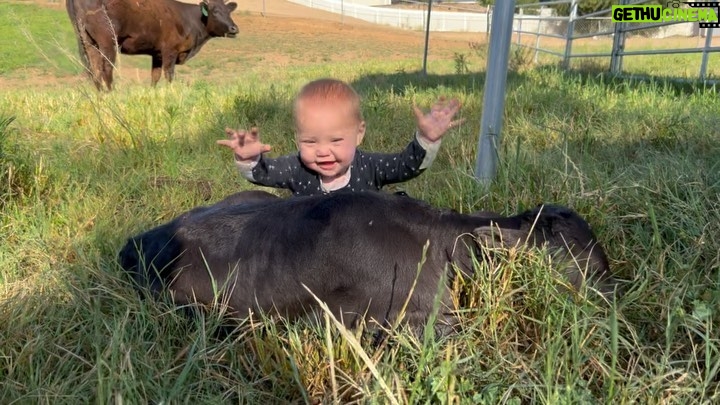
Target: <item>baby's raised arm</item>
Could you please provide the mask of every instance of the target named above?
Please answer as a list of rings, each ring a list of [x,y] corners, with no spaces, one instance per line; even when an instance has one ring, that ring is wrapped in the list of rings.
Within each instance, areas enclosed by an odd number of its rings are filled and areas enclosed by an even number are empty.
[[[257,160],[260,155],[271,150],[271,146],[260,142],[259,137],[259,132],[258,128],[254,127],[247,131],[242,129],[237,131],[229,128],[224,129],[228,139],[218,140],[215,143],[229,148],[234,152],[236,160],[242,162],[251,162]]]
[[[461,103],[456,98],[446,102],[445,97],[441,97],[438,102],[433,105],[430,112],[426,114],[415,105],[413,107],[416,119],[418,131],[420,136],[429,142],[433,143],[441,139],[447,131],[449,129],[458,125],[464,121],[464,119],[454,120],[453,119],[460,109]]]

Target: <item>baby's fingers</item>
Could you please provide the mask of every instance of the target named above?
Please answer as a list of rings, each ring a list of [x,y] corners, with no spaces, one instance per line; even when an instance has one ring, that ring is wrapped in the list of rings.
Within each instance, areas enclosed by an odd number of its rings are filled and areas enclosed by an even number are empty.
[[[413,104],[413,110],[417,120],[419,121],[423,118],[425,114],[423,112],[417,105]]]
[[[246,132],[247,141],[249,142],[253,142],[258,140],[259,136],[259,130],[257,127],[253,127],[249,130],[251,131]]]
[[[461,103],[458,99],[452,99],[449,104],[449,108],[455,112],[459,111],[460,108],[462,104]]]
[[[218,140],[217,139],[216,144],[228,147],[229,148],[234,148],[233,141],[231,140]]]
[[[234,129],[230,128],[225,128],[225,133],[227,137],[231,139],[237,136],[238,132]]]

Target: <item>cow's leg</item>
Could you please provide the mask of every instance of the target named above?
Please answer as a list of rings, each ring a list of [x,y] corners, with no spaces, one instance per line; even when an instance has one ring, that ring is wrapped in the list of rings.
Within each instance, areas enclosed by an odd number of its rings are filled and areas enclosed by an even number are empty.
[[[171,53],[166,53],[162,55],[163,61],[163,68],[166,80],[169,82],[172,82],[174,78],[174,71],[177,58],[177,53],[173,52],[169,52]]]
[[[174,78],[174,75],[175,63],[170,63],[169,65],[164,68],[165,73],[165,77],[168,82],[172,82]]]
[[[85,25],[88,36],[94,40],[92,46],[88,46],[88,56],[91,60],[93,78],[98,88],[102,88],[102,81],[107,86],[108,90],[112,90],[113,72],[116,57],[117,45],[114,27],[106,13],[98,9],[87,14],[87,22]]]
[[[152,60],[151,83],[154,87],[161,78],[162,70],[162,60],[160,56],[152,56]]]
[[[91,66],[91,75],[96,86],[100,91],[103,86],[103,81],[107,86],[108,90],[112,90],[113,70],[116,56],[114,40],[106,40],[97,41],[97,45],[92,45],[88,46],[88,56]]]
[[[78,17],[73,23],[77,37],[78,48],[81,61],[86,73],[90,78],[99,90],[101,90],[100,84],[97,74],[98,65],[96,61],[92,59],[90,54],[97,51],[95,44],[88,32],[87,33],[85,23],[82,18]],[[68,5],[72,4],[72,0],[68,0]]]
[[[113,70],[115,65],[116,57],[115,45],[113,45],[108,51],[104,53],[102,69],[102,74],[103,80],[107,86],[108,90],[112,90],[113,76]]]
[[[427,262],[420,272],[412,291],[408,291],[409,298],[402,293],[393,295],[397,296],[389,315],[390,320],[394,322],[400,314],[400,310],[404,308],[402,316],[403,321],[416,336],[420,337],[424,336],[425,329],[434,313],[434,331],[436,336],[444,336],[450,334],[454,329],[458,322],[454,314],[454,310],[451,291],[447,284],[447,269],[437,274]],[[408,281],[413,282],[407,279],[399,281],[402,285],[410,286]]]
[[[440,296],[434,296],[435,289],[428,289],[423,293],[422,289],[414,293],[425,296],[420,300],[414,300],[415,305],[413,309],[408,309],[404,315],[404,319],[413,333],[420,338],[424,336],[426,325],[430,320],[431,314],[437,309],[433,308],[435,300],[439,300],[434,323],[434,333],[436,337],[442,337],[450,335],[455,332],[459,322],[457,318],[453,313],[451,294],[449,288],[445,287],[441,290]]]
[[[85,43],[84,46],[86,51],[86,55],[88,64],[87,69],[87,73],[90,77],[98,90],[103,90],[103,85],[101,73],[102,66],[104,57],[99,50],[96,44],[92,43]]]

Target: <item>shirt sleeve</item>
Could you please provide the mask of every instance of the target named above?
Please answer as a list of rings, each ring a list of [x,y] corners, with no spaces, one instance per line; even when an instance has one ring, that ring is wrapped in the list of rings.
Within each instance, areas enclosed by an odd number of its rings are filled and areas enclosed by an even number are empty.
[[[281,188],[290,188],[291,184],[302,170],[300,161],[297,155],[288,155],[275,158],[267,158],[262,155],[256,161],[250,162],[244,162],[236,161],[236,166],[243,177],[254,184],[270,187]]]
[[[235,164],[238,170],[243,177],[251,182],[255,182],[253,175],[253,169],[261,159],[262,155],[260,155],[251,162],[246,162],[235,160]]]
[[[368,161],[368,165],[373,168],[376,183],[381,187],[386,184],[391,184],[406,181],[416,177],[432,164],[436,156],[440,146],[441,140],[434,142],[428,142],[421,138],[417,133],[413,139],[404,150],[399,153],[365,153],[365,157]]]

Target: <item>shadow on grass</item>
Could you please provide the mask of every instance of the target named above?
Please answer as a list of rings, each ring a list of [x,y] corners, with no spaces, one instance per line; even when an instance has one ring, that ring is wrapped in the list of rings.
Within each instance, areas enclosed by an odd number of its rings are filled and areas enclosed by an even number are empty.
[[[411,72],[379,73],[365,75],[354,81],[351,84],[361,96],[365,96],[370,91],[392,91],[399,95],[403,95],[407,91],[422,91],[441,88],[472,93],[483,90],[485,79],[485,72],[441,75],[435,74],[425,74],[421,71],[409,71]]]
[[[534,68],[538,73],[555,74],[559,72],[569,80],[579,80],[584,85],[596,85],[605,86],[609,89],[621,94],[651,86],[658,89],[662,89],[678,96],[695,94],[716,93],[720,87],[720,80],[714,79],[705,80],[643,74],[612,74],[604,64],[587,61],[579,68],[565,71],[558,65],[545,65]]]

